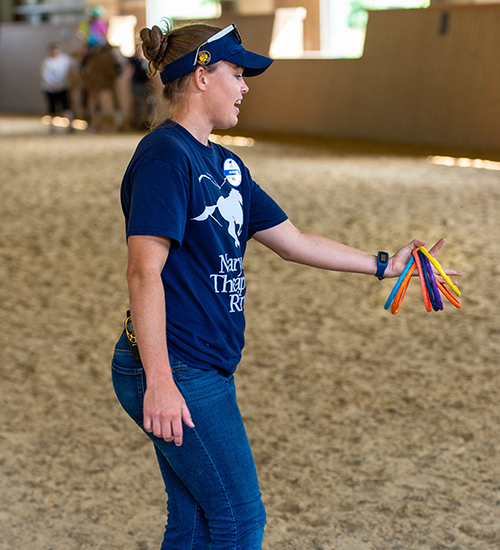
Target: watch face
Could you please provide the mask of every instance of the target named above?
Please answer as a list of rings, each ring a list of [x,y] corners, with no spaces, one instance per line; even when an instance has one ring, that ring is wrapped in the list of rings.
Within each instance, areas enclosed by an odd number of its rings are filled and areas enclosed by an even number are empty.
[[[389,256],[386,252],[381,252],[380,251],[379,260],[382,264],[386,264],[388,262]]]

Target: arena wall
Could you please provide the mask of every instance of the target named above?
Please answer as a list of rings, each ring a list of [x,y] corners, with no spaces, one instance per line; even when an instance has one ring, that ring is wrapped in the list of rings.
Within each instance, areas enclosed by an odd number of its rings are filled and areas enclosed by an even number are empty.
[[[310,59],[276,60],[271,70],[257,79],[249,79],[251,93],[245,98],[240,118],[240,126],[252,130],[325,136],[330,137],[366,139],[492,149],[500,149],[500,73],[497,62],[500,45],[500,4],[407,10],[374,11],[370,13],[364,56],[360,59]]]

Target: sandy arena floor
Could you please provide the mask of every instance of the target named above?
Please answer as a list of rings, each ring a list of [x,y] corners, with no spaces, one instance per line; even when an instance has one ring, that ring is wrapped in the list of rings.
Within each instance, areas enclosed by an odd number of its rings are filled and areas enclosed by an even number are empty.
[[[299,228],[319,232],[368,251],[394,250],[416,236],[430,245],[443,235],[449,239],[437,258],[445,265],[463,270],[461,311],[446,302],[444,312],[426,314],[417,281],[413,283],[397,317],[382,309],[393,283],[362,276],[330,273],[285,263],[254,242],[246,256],[248,330],[245,354],[236,376],[240,401],[259,472],[268,518],[264,550],[472,550],[500,548],[500,326],[498,320],[500,301],[500,172],[473,168],[435,166],[420,157],[328,147],[258,141],[253,148],[236,148],[259,183],[276,198]],[[1,185],[0,218],[0,301],[1,307],[0,550],[158,550],[165,520],[165,497],[151,445],[120,408],[111,389],[109,362],[127,305],[124,228],[118,194],[121,177],[140,135],[49,134],[35,118],[0,117]]]

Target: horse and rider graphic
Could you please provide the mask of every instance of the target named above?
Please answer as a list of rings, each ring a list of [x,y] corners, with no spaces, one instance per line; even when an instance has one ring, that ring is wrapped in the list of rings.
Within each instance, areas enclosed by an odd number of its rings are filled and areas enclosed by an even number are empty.
[[[191,219],[194,221],[206,221],[210,216],[219,226],[224,227],[226,221],[228,225],[227,230],[229,234],[234,240],[236,248],[240,248],[240,242],[239,237],[242,231],[243,221],[242,196],[237,189],[232,188],[227,196],[221,195],[215,205],[206,206],[203,212],[198,216]],[[210,175],[203,174],[199,178],[200,183],[205,177],[222,191],[222,189],[228,179],[226,177],[220,186]],[[216,216],[217,211],[219,215]]]

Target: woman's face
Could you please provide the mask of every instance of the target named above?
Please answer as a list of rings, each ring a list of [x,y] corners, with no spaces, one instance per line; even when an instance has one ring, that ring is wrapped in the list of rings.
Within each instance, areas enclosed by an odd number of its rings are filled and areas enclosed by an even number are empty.
[[[210,73],[206,73],[208,85],[206,99],[207,114],[214,128],[223,129],[231,128],[237,124],[239,111],[238,105],[240,104],[244,94],[248,92],[249,89],[242,76],[243,68],[227,61],[222,61],[217,69]]]

